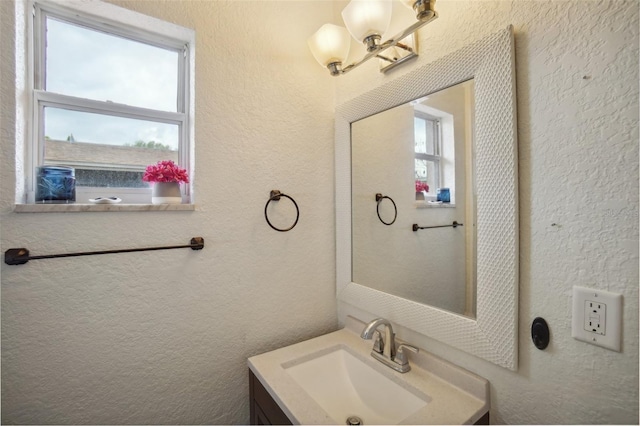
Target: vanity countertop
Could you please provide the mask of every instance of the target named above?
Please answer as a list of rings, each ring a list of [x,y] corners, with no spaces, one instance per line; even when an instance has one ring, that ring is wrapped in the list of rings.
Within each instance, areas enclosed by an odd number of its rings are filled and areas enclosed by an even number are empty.
[[[370,356],[373,342],[359,337],[365,323],[351,317],[347,317],[345,328],[328,334],[249,358],[248,363],[251,370],[293,423],[298,424],[335,424],[336,420],[330,417],[295,381],[286,370],[285,366],[307,359],[317,353],[339,347],[346,347],[361,360],[405,388],[411,388],[427,395],[431,399],[426,406],[403,420],[401,424],[473,424],[489,411],[490,403],[489,384],[487,380],[431,354],[421,349],[418,354],[409,354],[411,369],[408,373],[398,373],[385,366]]]

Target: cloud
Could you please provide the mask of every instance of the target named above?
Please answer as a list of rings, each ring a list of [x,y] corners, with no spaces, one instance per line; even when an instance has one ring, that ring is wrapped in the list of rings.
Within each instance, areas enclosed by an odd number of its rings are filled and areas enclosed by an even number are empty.
[[[89,113],[50,107],[45,107],[45,136],[57,140],[66,140],[69,135],[73,134],[75,141],[80,142],[96,143],[112,145],[121,145],[132,144],[138,140],[161,142],[175,150],[178,150],[179,130],[178,125]]]
[[[46,91],[101,101],[108,101],[140,107],[165,111],[177,112],[178,62],[178,52],[157,47],[63,22],[50,17],[47,20]],[[112,144],[116,145],[130,143],[140,140],[153,140],[178,148],[178,125],[65,110],[47,106],[45,116],[45,135],[55,139],[66,139],[71,132],[77,141]]]

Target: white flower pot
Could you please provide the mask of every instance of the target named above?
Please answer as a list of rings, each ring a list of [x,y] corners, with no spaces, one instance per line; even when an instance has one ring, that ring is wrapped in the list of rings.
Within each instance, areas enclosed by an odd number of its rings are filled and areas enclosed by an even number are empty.
[[[155,182],[152,188],[152,204],[182,204],[182,199],[180,191],[180,187],[178,182]]]

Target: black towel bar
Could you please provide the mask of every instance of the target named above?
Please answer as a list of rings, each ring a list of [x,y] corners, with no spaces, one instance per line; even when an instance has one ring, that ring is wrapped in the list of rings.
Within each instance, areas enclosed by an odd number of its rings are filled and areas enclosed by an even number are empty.
[[[145,251],[162,250],[184,248],[190,248],[193,250],[200,250],[204,248],[204,239],[201,237],[195,237],[191,239],[190,244],[186,245],[155,247],[128,249],[122,249],[99,251],[85,252],[71,253],[48,255],[32,256],[29,255],[29,251],[25,248],[16,248],[10,249],[5,252],[4,260],[7,265],[15,265],[24,264],[31,260],[45,259],[65,257],[71,257],[106,254],[121,253]]]
[[[455,228],[458,226],[463,226],[463,224],[456,221],[452,221],[454,222],[450,225],[446,225],[434,226],[421,227],[416,224],[413,224],[412,227],[413,231],[415,232],[422,229],[442,228],[447,227],[451,227]]]

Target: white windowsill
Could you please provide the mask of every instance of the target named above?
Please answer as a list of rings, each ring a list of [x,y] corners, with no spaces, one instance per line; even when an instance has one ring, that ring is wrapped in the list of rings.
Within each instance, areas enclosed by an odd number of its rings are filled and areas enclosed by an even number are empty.
[[[196,204],[162,204],[158,205],[150,204],[84,204],[74,203],[72,204],[16,204],[13,211],[17,213],[67,213],[90,212],[129,212],[152,211],[196,211]]]
[[[415,207],[420,209],[425,208],[454,208],[457,206],[453,203],[443,203],[439,204],[435,203],[430,203],[427,201],[415,201]]]

